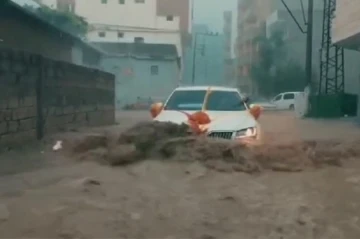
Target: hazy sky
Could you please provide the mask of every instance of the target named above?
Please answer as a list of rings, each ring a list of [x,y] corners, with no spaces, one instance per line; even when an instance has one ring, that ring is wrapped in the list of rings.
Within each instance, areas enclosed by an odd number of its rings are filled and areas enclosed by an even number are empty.
[[[237,4],[237,0],[193,0],[194,2],[194,19],[195,23],[207,24],[211,30],[212,29],[213,29],[217,31],[221,31],[223,26],[223,12],[227,10],[231,10],[236,12]]]

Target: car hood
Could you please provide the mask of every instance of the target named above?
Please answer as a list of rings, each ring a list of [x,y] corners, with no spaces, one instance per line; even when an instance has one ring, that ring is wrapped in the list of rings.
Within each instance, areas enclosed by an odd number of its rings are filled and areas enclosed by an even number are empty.
[[[235,111],[237,112],[231,111],[206,111],[210,118],[211,122],[209,126],[208,131],[234,131],[244,129],[250,127],[254,127],[257,125],[257,121],[253,117],[248,111]],[[167,110],[163,110],[154,120],[162,122],[170,122],[178,124],[186,123],[188,119],[186,115],[183,112]],[[190,114],[196,111],[184,111]]]

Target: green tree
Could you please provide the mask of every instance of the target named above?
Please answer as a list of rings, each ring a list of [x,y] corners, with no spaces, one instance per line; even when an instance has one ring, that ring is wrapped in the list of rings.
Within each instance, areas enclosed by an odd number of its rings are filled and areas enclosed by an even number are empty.
[[[299,91],[304,89],[305,85],[305,73],[303,67],[298,62],[288,59],[286,49],[284,42],[283,32],[278,31],[273,33],[269,38],[263,36],[256,39],[259,49],[259,53],[257,61],[251,66],[251,77],[256,83],[259,93],[264,96],[269,97],[281,92],[288,91]]]
[[[42,6],[37,8],[38,7],[26,6],[25,8],[30,11],[37,15],[37,16],[50,23],[64,31],[76,36],[84,38],[85,37],[89,27],[89,25],[84,18],[73,13],[68,11],[61,11],[54,9],[48,7],[40,4]]]

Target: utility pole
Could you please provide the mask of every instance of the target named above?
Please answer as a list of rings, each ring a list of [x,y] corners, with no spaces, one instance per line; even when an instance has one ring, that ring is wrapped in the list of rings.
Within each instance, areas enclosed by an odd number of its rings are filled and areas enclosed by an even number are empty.
[[[314,0],[308,0],[308,4],[307,21],[307,28],[306,32],[307,36],[306,45],[306,63],[305,67],[306,75],[306,79],[307,87],[309,87],[310,92],[308,93],[311,93],[312,75],[312,61],[313,41],[313,14]]]

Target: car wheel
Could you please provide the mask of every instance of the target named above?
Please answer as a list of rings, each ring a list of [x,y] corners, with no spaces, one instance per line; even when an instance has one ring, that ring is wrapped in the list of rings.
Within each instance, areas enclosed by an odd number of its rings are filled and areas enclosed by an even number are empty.
[[[294,110],[294,105],[292,103],[289,107],[290,110]]]

